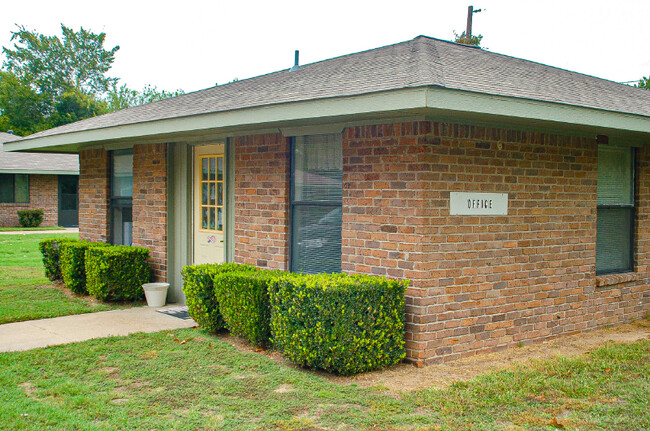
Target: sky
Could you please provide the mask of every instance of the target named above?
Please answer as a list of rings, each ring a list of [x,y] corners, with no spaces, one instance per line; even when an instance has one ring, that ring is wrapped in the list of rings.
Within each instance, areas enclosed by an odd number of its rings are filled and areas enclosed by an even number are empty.
[[[294,50],[300,50],[300,63],[304,64],[405,41],[421,34],[450,41],[465,29],[468,5],[483,11],[473,15],[473,35],[483,34],[482,48],[489,50],[619,82],[637,81],[644,76],[650,76],[650,50],[647,39],[650,28],[650,2],[633,0],[547,0],[543,1],[521,0],[398,0],[259,1],[129,0],[96,1],[90,0],[23,0],[3,3],[0,15],[0,46],[12,47],[11,34],[20,25],[43,34],[61,36],[60,25],[106,33],[105,48],[120,46],[110,76],[117,77],[131,88],[140,90],[147,84],[166,90],[181,89],[188,92],[289,68],[294,64]]]

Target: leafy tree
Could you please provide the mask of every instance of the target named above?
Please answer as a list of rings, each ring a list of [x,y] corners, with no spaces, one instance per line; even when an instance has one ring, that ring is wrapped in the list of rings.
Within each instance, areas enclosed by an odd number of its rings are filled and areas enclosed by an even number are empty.
[[[118,79],[105,76],[115,59],[115,54],[119,49],[119,45],[109,50],[104,49],[105,33],[95,34],[82,28],[77,32],[61,24],[63,36],[62,41],[56,36],[46,36],[26,29],[22,26],[18,26],[18,31],[12,33],[11,41],[14,42],[14,50],[3,46],[3,52],[6,58],[4,65],[6,69],[22,79],[29,79],[39,92],[55,97],[64,93],[72,88],[101,98]]]
[[[106,102],[96,99],[91,95],[87,94],[76,88],[69,89],[56,99],[55,109],[48,122],[51,128],[99,115],[108,112]]]
[[[473,46],[480,46],[481,41],[483,37],[482,35],[475,36],[473,35],[466,35],[466,33],[464,30],[459,36],[454,30],[455,41],[456,43]]]
[[[171,91],[158,90],[156,86],[146,85],[142,91],[133,90],[124,85],[118,85],[119,79],[107,76],[120,46],[104,49],[105,33],[96,34],[81,28],[78,32],[61,24],[62,38],[43,35],[20,26],[11,36],[12,48],[2,47],[5,58],[0,75],[0,131],[11,130],[23,136],[39,131],[102,114],[183,94],[182,90]]]
[[[51,110],[47,97],[39,93],[32,88],[29,82],[21,79],[11,72],[0,71],[0,131],[14,130],[17,135],[24,136],[28,134],[48,128],[49,124],[46,121],[46,117]]]
[[[174,91],[158,90],[157,86],[145,85],[142,91],[133,90],[124,85],[119,86],[113,85],[112,89],[108,92],[106,99],[109,111],[114,111],[161,100],[184,94],[184,91],[180,89]]]
[[[650,90],[650,76],[648,77],[643,77],[642,80],[641,78],[637,84],[635,84],[636,87]]]

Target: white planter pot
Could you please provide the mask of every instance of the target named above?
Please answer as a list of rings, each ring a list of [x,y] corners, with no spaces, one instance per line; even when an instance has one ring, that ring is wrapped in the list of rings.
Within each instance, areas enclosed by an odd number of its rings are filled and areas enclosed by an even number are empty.
[[[147,283],[142,285],[145,292],[147,303],[149,307],[160,307],[164,306],[166,301],[167,291],[169,287],[169,283]]]

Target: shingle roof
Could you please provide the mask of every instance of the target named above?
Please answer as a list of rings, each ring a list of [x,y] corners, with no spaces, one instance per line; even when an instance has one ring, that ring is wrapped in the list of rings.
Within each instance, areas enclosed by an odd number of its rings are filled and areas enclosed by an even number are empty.
[[[543,101],[650,117],[650,92],[610,81],[475,48],[422,36],[409,41],[305,65],[294,71],[285,70],[208,89],[92,118],[41,132],[29,137],[38,137],[174,118],[308,100],[358,95],[390,90],[429,86],[486,94]]]
[[[8,133],[0,132],[0,172],[7,172],[26,173],[37,172],[42,173],[50,171],[53,172],[79,173],[79,162],[78,155],[74,154],[56,154],[34,153],[4,152],[3,143],[22,139],[21,137]]]

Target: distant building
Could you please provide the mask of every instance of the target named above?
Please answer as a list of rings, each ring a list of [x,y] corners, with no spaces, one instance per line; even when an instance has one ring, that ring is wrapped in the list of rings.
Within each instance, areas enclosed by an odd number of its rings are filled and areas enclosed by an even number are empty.
[[[42,209],[44,213],[44,219],[41,226],[78,226],[78,190],[79,162],[78,155],[70,154],[22,153],[9,153],[4,151],[4,143],[22,139],[12,134],[0,132],[0,227],[7,227],[19,226],[17,211],[24,209]]]

